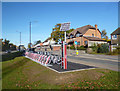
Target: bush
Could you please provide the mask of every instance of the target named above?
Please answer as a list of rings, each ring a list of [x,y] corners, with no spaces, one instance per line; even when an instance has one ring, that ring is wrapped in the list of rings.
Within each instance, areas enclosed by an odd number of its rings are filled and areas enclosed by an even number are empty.
[[[102,45],[98,45],[97,53],[108,53],[109,51],[109,45],[107,44],[100,44]]]
[[[13,59],[16,57],[22,56],[24,53],[25,52],[13,52],[15,53],[11,53],[3,54],[2,57],[2,61],[5,61]]]
[[[93,44],[95,45],[88,47],[91,48],[92,48],[93,52],[96,53],[108,53],[109,51],[109,45],[107,44],[97,44],[99,45]]]
[[[107,53],[109,55],[116,55],[120,54],[120,49],[118,48],[116,49],[111,52]]]
[[[89,47],[90,48],[92,48],[93,52],[97,53],[98,47],[99,46],[101,45],[96,45],[94,42],[94,45]]]
[[[76,48],[79,50],[85,50],[87,49],[83,46],[81,46]]]
[[[69,49],[75,49],[75,46],[73,45],[69,47],[71,48]]]

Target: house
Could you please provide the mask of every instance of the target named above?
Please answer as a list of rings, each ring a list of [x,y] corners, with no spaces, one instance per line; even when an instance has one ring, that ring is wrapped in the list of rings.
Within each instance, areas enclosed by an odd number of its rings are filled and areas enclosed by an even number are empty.
[[[111,51],[112,51],[117,48],[114,47],[117,47],[119,45],[120,41],[120,27],[118,28],[114,31],[111,33]]]
[[[79,47],[80,46],[84,46],[88,47],[93,45],[95,42],[95,44],[108,43],[104,41],[106,40],[101,39],[101,33],[99,29],[98,29],[96,24],[95,23],[95,27],[91,26],[92,25],[87,25],[76,29],[72,31],[72,32],[67,35],[67,40],[66,41],[68,45],[75,45],[75,41],[77,41],[77,46]]]
[[[35,45],[35,49],[36,47],[35,51],[49,51],[54,50],[52,51],[60,50],[61,46],[62,45],[57,44],[54,40],[49,37],[45,40],[45,41],[39,44]]]

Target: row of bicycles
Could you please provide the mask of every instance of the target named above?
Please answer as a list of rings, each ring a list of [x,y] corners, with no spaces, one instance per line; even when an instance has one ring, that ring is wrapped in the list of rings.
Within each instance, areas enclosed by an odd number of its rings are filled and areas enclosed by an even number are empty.
[[[52,52],[43,51],[45,52],[41,51],[39,52],[25,52],[25,56],[32,59],[33,60],[41,64],[46,66],[56,64],[61,65],[62,60],[61,56],[54,54],[50,53]]]

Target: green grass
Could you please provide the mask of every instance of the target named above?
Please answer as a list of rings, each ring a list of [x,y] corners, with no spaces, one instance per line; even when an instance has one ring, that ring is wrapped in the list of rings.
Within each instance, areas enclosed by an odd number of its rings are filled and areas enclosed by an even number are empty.
[[[118,72],[105,69],[95,69],[82,71],[65,73],[60,73],[60,74],[53,71],[39,64],[28,59],[24,57],[17,57],[17,58],[7,61],[2,62],[2,88],[5,89],[118,89],[119,83],[120,83],[118,80]]]

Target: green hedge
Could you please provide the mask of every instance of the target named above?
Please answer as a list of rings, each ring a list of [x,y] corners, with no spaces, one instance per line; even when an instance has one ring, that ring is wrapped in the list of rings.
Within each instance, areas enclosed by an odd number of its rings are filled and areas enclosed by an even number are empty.
[[[91,48],[92,48],[93,52],[98,53],[108,53],[109,51],[109,45],[107,44],[97,44],[99,45],[93,44],[95,45],[88,47]]]
[[[87,49],[83,46],[79,46],[81,47],[77,47],[77,50],[85,50]],[[72,45],[71,47],[70,45],[70,49],[76,50],[74,49],[76,49],[74,45]],[[67,49],[69,49],[69,45],[68,47],[67,45]]]
[[[16,57],[22,56],[24,52],[16,52],[12,53],[7,53],[3,55],[2,56],[2,61],[5,61],[13,59]]]

